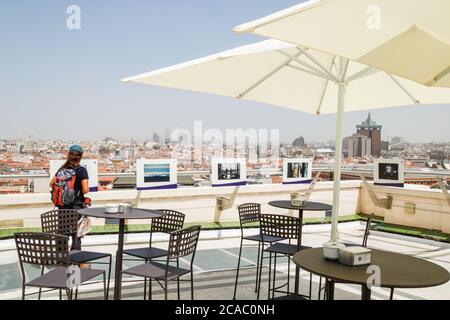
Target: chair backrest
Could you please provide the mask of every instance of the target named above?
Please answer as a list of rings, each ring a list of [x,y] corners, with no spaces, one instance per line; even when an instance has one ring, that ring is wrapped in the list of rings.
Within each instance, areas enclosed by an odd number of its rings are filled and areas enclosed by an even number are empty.
[[[201,226],[191,226],[191,227],[175,231],[170,234],[169,244],[168,249],[168,260],[173,259],[181,258],[195,253],[199,237]]]
[[[374,215],[373,213],[369,215],[367,219],[365,230],[363,238],[362,246],[365,247],[367,247],[368,238],[370,234],[370,229],[372,221],[374,217]]]
[[[78,212],[76,210],[62,209],[58,209],[47,212],[41,215],[41,225],[43,233],[50,233],[69,236],[77,232],[77,228],[78,224],[79,216]]]
[[[283,215],[265,214],[260,215],[260,224],[261,234],[266,236],[270,236],[283,238],[288,239],[299,239],[301,230],[301,221],[299,218],[288,216]]]
[[[185,214],[174,210],[164,209],[157,209],[166,214],[161,217],[152,219],[151,224],[151,232],[155,232],[170,233],[182,229],[184,225]]]
[[[63,235],[29,232],[31,233],[15,233],[15,239],[16,247],[22,272],[23,274],[23,263],[42,266],[60,266],[58,265],[68,266],[69,264],[68,237]]]
[[[261,205],[258,203],[246,203],[239,206],[238,205],[238,210],[240,222],[241,226],[245,224],[257,222],[259,222],[260,217],[261,213]]]

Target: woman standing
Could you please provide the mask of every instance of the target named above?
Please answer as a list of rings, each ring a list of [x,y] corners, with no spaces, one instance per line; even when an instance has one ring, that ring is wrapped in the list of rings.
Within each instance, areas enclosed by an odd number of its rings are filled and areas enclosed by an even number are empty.
[[[85,196],[89,191],[89,178],[87,170],[82,166],[80,164],[84,151],[80,145],[72,145],[69,150],[68,156],[65,163],[57,172],[50,182],[50,186],[52,189],[52,200],[55,206],[61,209],[70,209],[77,210],[85,208],[87,204],[87,198]],[[78,237],[77,234],[73,234],[71,250],[81,250],[81,238]]]

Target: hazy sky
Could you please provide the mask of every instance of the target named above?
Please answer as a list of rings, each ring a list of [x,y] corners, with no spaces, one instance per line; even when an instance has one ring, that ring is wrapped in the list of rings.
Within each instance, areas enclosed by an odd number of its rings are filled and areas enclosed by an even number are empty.
[[[155,130],[162,134],[166,128],[192,128],[194,120],[202,120],[206,128],[279,128],[284,142],[302,134],[307,141],[322,141],[333,139],[335,132],[335,116],[314,116],[282,108],[214,96],[120,82],[122,78],[256,41],[262,38],[234,33],[232,27],[298,3],[301,0],[112,0],[41,0],[37,1],[17,0],[1,0],[0,5],[0,118],[0,138],[23,137],[30,134],[38,138],[96,139],[111,136],[123,139],[150,137]],[[411,108],[398,108],[372,112],[373,118],[384,126],[383,133],[384,138],[398,135],[415,142],[450,141],[450,106],[426,106]],[[81,30],[74,31],[66,28],[66,9],[71,3],[81,7]],[[346,113],[346,134],[353,133],[355,125],[365,119],[367,113]]]

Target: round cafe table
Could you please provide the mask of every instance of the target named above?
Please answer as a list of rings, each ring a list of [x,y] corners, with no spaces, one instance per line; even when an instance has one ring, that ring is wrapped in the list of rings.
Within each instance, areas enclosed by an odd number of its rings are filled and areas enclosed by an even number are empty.
[[[332,206],[328,204],[316,202],[308,202],[301,206],[296,206],[292,205],[291,201],[287,200],[283,200],[279,201],[273,201],[269,202],[269,205],[275,207],[289,210],[293,210],[298,211],[298,217],[301,221],[300,226],[298,244],[300,247],[302,244],[302,236],[303,214],[304,211],[327,211],[332,210]],[[295,281],[295,296],[298,296],[299,292],[299,287],[300,269],[298,265],[296,266]],[[292,297],[287,297],[290,298]]]
[[[371,264],[364,266],[347,266],[342,264],[337,261],[328,260],[323,257],[323,248],[313,248],[304,250],[295,254],[293,258],[294,263],[300,267],[312,273],[327,279],[327,297],[330,301],[334,299],[334,286],[335,282],[357,284],[362,286],[362,300],[370,300],[371,296],[371,290],[367,285],[373,283],[372,279],[377,278],[380,282],[376,286],[393,289],[398,288],[423,288],[437,286],[444,284],[450,280],[450,275],[448,271],[442,267],[436,264],[423,259],[407,255],[396,253],[372,249]],[[380,272],[380,277],[374,277],[377,270]]]
[[[124,239],[125,227],[125,220],[132,219],[149,219],[161,217],[165,215],[164,213],[156,210],[142,209],[133,208],[131,213],[118,213],[116,214],[106,213],[104,207],[97,208],[87,208],[79,210],[79,214],[90,217],[99,218],[111,219],[115,219],[119,220],[118,245],[116,256],[115,276],[114,291],[114,300],[121,300],[121,277],[123,254]]]

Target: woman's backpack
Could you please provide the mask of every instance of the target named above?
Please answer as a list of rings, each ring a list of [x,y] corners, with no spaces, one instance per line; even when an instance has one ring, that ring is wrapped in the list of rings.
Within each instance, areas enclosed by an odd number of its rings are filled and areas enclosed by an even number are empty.
[[[76,177],[76,171],[71,168],[63,168],[58,171],[55,176],[55,182],[52,187],[51,197],[53,204],[57,207],[61,207],[73,205],[76,199],[75,185]]]

